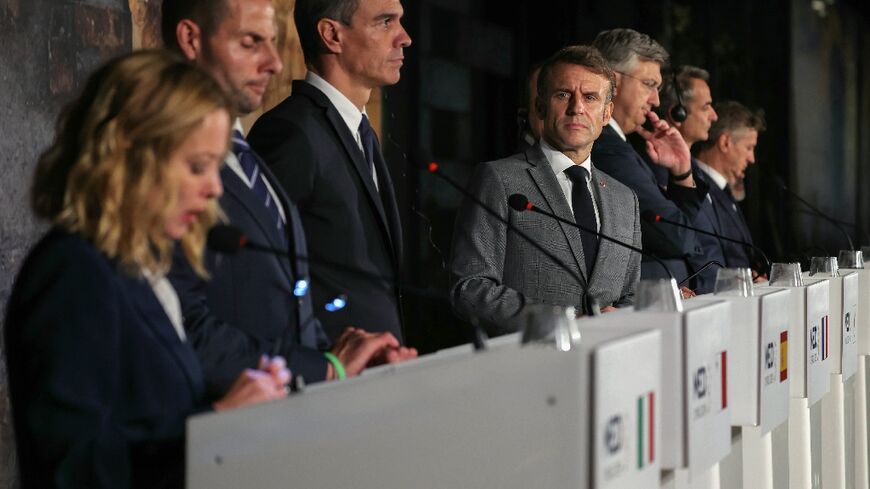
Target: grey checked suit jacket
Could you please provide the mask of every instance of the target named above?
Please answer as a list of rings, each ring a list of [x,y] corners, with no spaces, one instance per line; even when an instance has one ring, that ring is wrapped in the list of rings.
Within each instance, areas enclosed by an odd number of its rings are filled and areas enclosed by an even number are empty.
[[[500,216],[496,217],[469,198],[465,199],[458,214],[452,249],[451,278],[451,301],[455,312],[464,319],[478,318],[485,324],[490,335],[505,334],[516,329],[515,317],[532,304],[571,306],[583,305],[586,291],[602,306],[613,304],[617,307],[631,305],[640,270],[640,254],[602,239],[591,279],[586,269],[580,235],[577,228],[533,212],[516,212],[509,207],[507,198],[514,193],[524,194],[535,205],[574,223],[574,216],[551,167],[538,145],[505,159],[480,164],[469,186],[469,192]],[[641,232],[637,197],[630,189],[598,169],[592,171],[592,187],[601,222],[601,233],[636,247],[641,248]],[[561,262],[555,261],[517,234],[516,229],[522,231]]]

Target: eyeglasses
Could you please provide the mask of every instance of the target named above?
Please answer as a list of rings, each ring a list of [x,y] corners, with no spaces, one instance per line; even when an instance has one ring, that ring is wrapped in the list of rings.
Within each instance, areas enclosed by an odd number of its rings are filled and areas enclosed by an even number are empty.
[[[617,70],[617,72],[626,77],[634,79],[640,82],[646,88],[651,92],[655,91],[660,93],[663,87],[660,83],[654,80],[650,79],[641,79],[623,72]]]

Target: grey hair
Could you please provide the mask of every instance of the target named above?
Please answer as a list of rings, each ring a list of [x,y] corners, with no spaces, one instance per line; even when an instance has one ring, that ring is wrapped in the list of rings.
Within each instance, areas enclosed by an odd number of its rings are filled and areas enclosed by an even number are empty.
[[[666,65],[669,58],[668,52],[657,42],[649,36],[630,29],[618,28],[600,32],[593,41],[592,45],[599,50],[615,72],[632,72],[639,60],[656,62],[660,65]]]

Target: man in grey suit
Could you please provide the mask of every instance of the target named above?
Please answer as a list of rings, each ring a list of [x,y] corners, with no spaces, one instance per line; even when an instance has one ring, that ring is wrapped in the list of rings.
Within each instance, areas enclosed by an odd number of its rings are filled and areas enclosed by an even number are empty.
[[[469,199],[464,201],[458,215],[453,245],[451,301],[455,312],[463,318],[482,320],[491,336],[516,330],[523,312],[538,304],[581,307],[591,297],[607,310],[632,304],[634,289],[639,277],[640,255],[571,225],[536,213],[511,211],[507,197],[516,193],[524,195],[534,204],[570,222],[597,229],[603,234],[636,247],[641,245],[640,221],[637,198],[628,188],[593,166],[590,155],[594,143],[609,120],[613,109],[614,74],[595,48],[584,46],[570,46],[562,49],[544,63],[539,76],[536,116],[543,120],[542,137],[539,144],[511,157],[481,164],[468,187],[472,195],[486,205],[486,209]],[[534,242],[522,238],[517,232],[527,234]]]

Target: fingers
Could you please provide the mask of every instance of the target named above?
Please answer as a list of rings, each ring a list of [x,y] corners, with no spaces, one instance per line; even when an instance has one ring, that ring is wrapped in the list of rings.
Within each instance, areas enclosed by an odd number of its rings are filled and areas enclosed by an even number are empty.
[[[660,155],[651,141],[647,139],[646,144],[646,148],[647,152],[650,157],[654,162],[659,163],[660,159]]]
[[[680,288],[681,294],[683,299],[688,299],[696,296],[696,293],[692,290],[687,287],[682,287]]]
[[[641,126],[637,126],[635,132],[648,141],[653,138],[653,134]]]
[[[282,356],[277,356],[270,358],[263,354],[258,365],[258,370],[269,375],[277,387],[283,388],[287,386],[292,376],[286,364],[286,360]]]
[[[219,411],[247,406],[267,401],[280,399],[287,396],[286,384],[278,386],[269,373],[259,370],[246,369],[239,376],[225,396],[213,404],[215,410]]]

